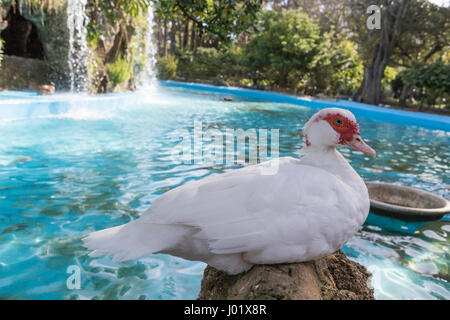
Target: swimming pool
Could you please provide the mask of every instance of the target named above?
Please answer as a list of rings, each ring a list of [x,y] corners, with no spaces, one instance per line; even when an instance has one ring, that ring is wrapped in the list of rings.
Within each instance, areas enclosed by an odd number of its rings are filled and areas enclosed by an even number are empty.
[[[429,115],[406,115],[396,111],[382,112],[372,107],[348,102],[321,102],[282,95],[216,87],[163,82],[156,91],[100,96],[69,95],[37,96],[31,92],[0,92],[0,231],[0,299],[195,299],[199,291],[204,264],[161,254],[123,263],[114,263],[108,258],[89,258],[79,239],[88,232],[121,224],[136,218],[161,194],[188,181],[234,169],[240,165],[211,165],[196,161],[190,164],[173,158],[172,151],[186,131],[192,131],[195,121],[201,121],[204,127],[223,131],[227,128],[249,128],[279,129],[280,156],[298,156],[302,145],[301,129],[306,120],[320,107],[337,105],[349,107],[358,118],[362,135],[377,152],[377,158],[373,159],[344,147],[339,149],[364,179],[369,180],[401,183],[448,197],[450,181],[450,123],[447,118]],[[372,282],[377,299],[450,299],[449,247],[450,215],[437,222],[410,223],[370,214],[363,228],[344,248],[345,254],[367,267],[373,274]],[[81,277],[80,288],[70,289],[67,284],[70,266],[79,268]],[[232,97],[234,102],[224,102],[223,97]]]

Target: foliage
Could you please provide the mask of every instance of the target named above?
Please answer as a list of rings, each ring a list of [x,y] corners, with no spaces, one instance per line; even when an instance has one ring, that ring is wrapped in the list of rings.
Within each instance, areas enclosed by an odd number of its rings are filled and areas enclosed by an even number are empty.
[[[222,64],[220,51],[214,48],[206,48],[200,47],[197,51],[194,60],[194,62],[198,67],[197,73],[201,75],[201,76],[210,77],[216,76],[218,72],[220,72],[224,64]]]
[[[107,71],[112,87],[116,87],[116,86],[124,83],[130,79],[132,72],[130,66],[130,65],[125,57],[120,57],[115,61],[107,65]]]
[[[315,68],[313,70],[312,82],[309,86],[314,88],[314,93],[318,91],[330,95],[353,95],[357,90],[361,82],[363,75],[363,68],[358,52],[357,54],[356,46],[353,42],[347,39],[340,39],[332,30],[322,36],[323,41],[321,45],[321,49],[316,58],[317,60]]]
[[[428,105],[435,105],[437,99],[446,97],[447,102],[450,94],[450,65],[446,64],[441,61],[437,61],[431,64],[417,64],[412,67],[401,72],[396,77],[391,83],[392,89],[395,91],[406,89],[410,95],[419,100],[425,100]]]
[[[398,73],[396,69],[392,67],[388,66],[386,66],[384,73],[383,80],[382,78],[381,84],[382,92],[384,96],[388,96],[391,95],[391,84],[394,80],[396,77]]]
[[[260,32],[254,35],[247,44],[241,47],[235,44],[228,47],[210,48],[200,47],[194,52],[190,50],[176,50],[178,61],[177,76],[187,79],[219,79],[225,82],[231,80],[246,86],[252,85],[275,86],[294,89],[308,93],[326,92],[330,94],[350,94],[356,91],[362,78],[363,69],[354,43],[346,39],[337,39],[336,33],[331,31],[321,36],[319,26],[302,12],[298,10],[278,12],[268,12],[261,17]]]
[[[299,10],[284,11],[279,12],[267,11],[262,18],[261,31],[253,37],[244,49],[244,60],[248,70],[250,78],[256,83],[263,79],[268,79],[272,85],[276,85],[282,87],[296,88],[303,85],[304,78],[313,68],[316,61],[315,57],[319,53],[321,40],[319,27],[306,14]]]
[[[197,27],[218,36],[223,42],[229,42],[233,36],[247,31],[254,26],[256,19],[256,14],[261,9],[262,0],[229,0],[223,1],[201,0],[95,0],[91,0],[89,5],[99,11],[106,15],[110,22],[125,20],[128,17],[137,17],[142,11],[147,11],[149,6],[153,6],[158,16],[164,19],[170,19],[181,16],[184,20],[188,19],[194,22]]]
[[[441,54],[447,48],[450,41],[450,22],[449,18],[450,12],[450,7],[438,6],[424,0],[415,0],[410,3],[409,17],[403,35],[399,40],[393,54],[392,64],[396,66],[412,67],[412,64],[433,62],[440,59]]]
[[[230,43],[235,36],[252,29],[257,21],[257,14],[261,8],[262,0],[227,0],[223,1],[203,0],[170,0],[162,1],[155,1],[156,14],[165,19],[171,19],[180,14],[184,20],[188,19],[194,23],[197,28],[218,36],[221,41],[225,43]]]
[[[395,8],[395,0],[378,0],[373,3],[369,0],[319,0],[313,3],[308,0],[285,1],[281,0],[266,2],[258,0],[245,1],[241,0],[143,0],[139,1],[123,0],[90,0],[89,4],[95,11],[100,12],[110,20],[111,25],[124,24],[136,31],[138,22],[145,14],[150,4],[153,8],[156,23],[155,34],[158,40],[159,56],[157,65],[159,77],[163,79],[185,78],[206,81],[221,81],[227,83],[289,89],[308,94],[346,95],[355,96],[363,83],[365,67],[369,67],[382,37],[380,30],[370,30],[366,29],[367,3],[383,6],[382,14],[391,14]],[[439,8],[423,0],[410,0],[407,9],[407,14],[396,30],[392,56],[383,70],[380,89],[384,96],[397,95],[400,89],[394,90],[395,84],[404,86],[402,78],[396,75],[400,71],[409,69],[413,65],[430,63],[437,60],[445,61],[450,56],[448,46],[448,8]],[[89,39],[94,45],[105,31],[95,24],[96,20],[91,16]],[[135,71],[142,68],[139,52],[135,50]]]
[[[20,7],[24,6],[30,8],[28,9],[38,10],[42,13],[44,13],[46,9],[47,10],[52,10],[52,9],[57,11],[63,7],[67,1],[68,0],[19,0],[15,1],[11,1],[13,6],[19,5],[19,7]]]
[[[208,78],[220,78],[224,80],[235,78],[241,71],[242,66],[240,65],[242,53],[240,49],[235,46],[230,48],[219,50],[215,48],[198,47],[194,55],[194,52],[188,50],[182,51],[177,51],[177,56],[179,60],[178,69],[177,73],[180,77],[187,78],[207,79]]]
[[[190,79],[196,77],[199,67],[195,62],[194,60],[195,56],[192,50],[178,50],[176,51],[177,63],[177,75],[181,77],[181,78]]]
[[[136,17],[142,12],[147,10],[151,3],[151,0],[90,0],[89,5],[96,8],[108,17],[111,22],[115,21],[119,21],[127,16],[132,17]]]
[[[179,78],[273,88],[288,89],[307,94],[345,95],[354,96],[359,92],[366,95],[368,82],[379,84],[372,91],[382,92],[384,98],[391,96],[404,99],[405,94],[433,105],[439,98],[448,99],[448,65],[450,61],[450,35],[449,20],[450,8],[436,6],[426,0],[276,0],[272,1],[250,0],[88,0],[87,10],[90,20],[88,27],[88,42],[93,54],[92,69],[102,70],[105,65],[113,86],[123,83],[145,69],[146,56],[144,34],[147,29],[147,11],[151,5],[155,16],[154,35],[158,42],[158,74],[161,79]],[[19,5],[30,9],[53,12],[64,6],[67,0],[16,0]],[[382,7],[382,30],[369,30],[366,26],[367,8],[371,3]]]
[[[164,57],[159,57],[157,61],[158,77],[163,80],[175,79],[177,72],[178,59],[175,56],[169,55]]]

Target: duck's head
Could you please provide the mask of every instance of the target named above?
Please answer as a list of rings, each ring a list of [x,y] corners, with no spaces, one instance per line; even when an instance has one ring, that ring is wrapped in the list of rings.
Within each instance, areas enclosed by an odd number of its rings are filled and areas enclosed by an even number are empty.
[[[376,152],[364,142],[360,135],[358,124],[355,117],[350,111],[338,108],[325,108],[313,115],[303,128],[303,131],[307,148],[312,146],[315,147],[335,147],[339,145],[345,145],[372,156],[376,156]]]

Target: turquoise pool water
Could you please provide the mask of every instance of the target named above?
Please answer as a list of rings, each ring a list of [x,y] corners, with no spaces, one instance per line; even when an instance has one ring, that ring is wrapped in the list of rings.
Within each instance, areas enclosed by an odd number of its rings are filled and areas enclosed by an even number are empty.
[[[186,130],[192,131],[194,120],[202,121],[205,128],[216,128],[222,131],[226,128],[259,128],[280,130],[280,156],[298,156],[302,145],[301,127],[320,105],[313,101],[295,101],[256,96],[244,91],[206,90],[202,87],[188,88],[168,83],[155,91],[97,97],[64,95],[40,97],[30,92],[0,92],[0,299],[195,299],[198,293],[204,264],[165,255],[155,255],[124,263],[114,263],[108,258],[89,258],[79,239],[88,232],[121,224],[136,218],[161,194],[188,181],[235,169],[237,165],[186,164],[172,157],[171,152]],[[437,222],[410,223],[371,214],[363,228],[344,248],[346,255],[368,267],[373,274],[372,284],[377,299],[450,299],[449,247],[450,215]],[[384,115],[347,103],[358,116],[362,135],[377,152],[377,158],[372,159],[346,148],[340,149],[363,178],[376,181],[397,182],[449,197],[450,175],[450,125],[427,118]],[[67,270],[72,264],[80,268],[81,289],[68,289],[66,282],[69,276]],[[226,96],[233,96],[234,102],[220,101]]]

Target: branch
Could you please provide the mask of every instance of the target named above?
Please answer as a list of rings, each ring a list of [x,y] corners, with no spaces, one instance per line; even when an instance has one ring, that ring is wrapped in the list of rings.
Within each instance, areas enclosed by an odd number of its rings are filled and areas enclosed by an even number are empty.
[[[390,64],[393,65],[399,66],[407,68],[411,68],[412,66],[411,64],[396,62],[398,61],[391,61]]]
[[[189,19],[195,23],[203,29],[218,36],[221,40],[226,41],[228,39],[221,34],[214,31],[210,26],[206,25],[188,12],[179,2],[177,4],[180,9],[185,16]]]
[[[442,48],[443,50],[443,48],[442,44],[438,42],[433,48],[424,58],[424,62],[428,62],[426,61],[437,52],[439,52]]]
[[[402,55],[408,59],[412,60],[410,59],[412,59],[410,54],[399,44],[397,44],[397,46],[399,49]]]

